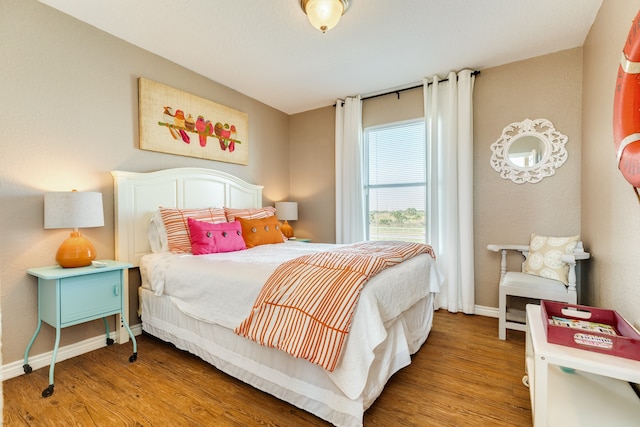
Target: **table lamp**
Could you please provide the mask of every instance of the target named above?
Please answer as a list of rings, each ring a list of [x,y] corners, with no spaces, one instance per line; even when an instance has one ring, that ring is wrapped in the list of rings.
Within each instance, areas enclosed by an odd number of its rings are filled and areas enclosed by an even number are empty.
[[[79,192],[75,190],[68,192],[50,192],[44,194],[44,229],[52,229],[69,228],[73,229],[69,238],[64,241],[59,248],[56,255],[56,260],[61,267],[68,268],[87,266],[96,258],[96,251],[93,245],[81,235],[78,229],[104,226],[102,194],[98,192]]]
[[[289,225],[288,220],[298,220],[298,206],[297,202],[275,202],[276,215],[279,220],[285,220],[281,227],[281,232],[288,238],[292,238],[294,235],[291,225]]]

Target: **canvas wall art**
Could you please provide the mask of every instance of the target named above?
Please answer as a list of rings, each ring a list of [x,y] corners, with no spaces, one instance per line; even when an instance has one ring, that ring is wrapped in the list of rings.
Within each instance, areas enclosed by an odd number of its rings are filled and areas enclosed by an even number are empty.
[[[140,149],[206,159],[247,165],[249,156],[248,123],[248,114],[208,100],[144,78],[139,78],[139,113]]]

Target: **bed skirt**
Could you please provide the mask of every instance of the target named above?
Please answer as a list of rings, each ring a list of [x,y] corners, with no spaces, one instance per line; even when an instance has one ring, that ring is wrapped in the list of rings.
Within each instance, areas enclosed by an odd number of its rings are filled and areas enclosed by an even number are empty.
[[[355,399],[348,398],[333,382],[324,369],[303,359],[295,359],[283,351],[262,346],[251,340],[238,336],[231,330],[218,325],[204,322],[189,316],[178,310],[168,297],[155,295],[150,291],[140,287],[140,300],[143,330],[159,339],[172,343],[178,348],[196,355],[222,371],[254,387],[315,415],[337,426],[362,426],[364,413],[380,394],[389,378],[400,369],[412,363],[410,357],[426,340],[432,326],[433,316],[433,293],[419,301],[387,325],[387,339],[375,349],[375,359],[371,367],[364,392]]]

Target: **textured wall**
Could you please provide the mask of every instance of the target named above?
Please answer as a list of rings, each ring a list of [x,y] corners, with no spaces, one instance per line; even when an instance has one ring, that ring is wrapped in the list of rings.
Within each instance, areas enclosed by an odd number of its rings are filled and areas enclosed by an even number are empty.
[[[500,255],[485,249],[488,243],[528,244],[530,233],[560,236],[580,234],[580,178],[582,138],[581,127],[582,49],[576,48],[531,59],[484,70],[476,80],[474,96],[474,205],[476,304],[482,306],[497,307]],[[504,179],[488,164],[492,153],[490,147],[501,135],[503,127],[526,118],[533,119],[544,118],[550,120],[558,131],[568,136],[567,144],[568,158],[565,164],[558,169],[554,175],[534,184],[529,183],[519,184]],[[522,256],[515,255],[509,259],[514,269],[522,260]]]
[[[531,232],[560,235],[580,233],[581,96],[582,50],[579,48],[485,70],[475,79],[474,98],[474,193],[476,304],[489,307],[498,307],[499,258],[486,250],[487,243],[527,243]],[[567,148],[570,157],[554,176],[536,184],[517,184],[503,179],[489,166],[490,146],[501,134],[506,125],[527,118],[546,118],[552,121],[557,129],[569,137]],[[332,156],[311,155],[311,151],[330,152],[333,148],[333,137],[327,134],[334,129],[334,110],[323,109],[294,115],[291,120],[291,181],[292,195],[297,184],[301,188],[311,181],[322,198],[313,202],[314,223],[305,226],[308,235],[333,238],[331,221],[334,221],[335,197],[332,175],[335,169]],[[407,120],[423,116],[422,89],[402,92],[399,100],[394,94],[366,101],[363,106],[363,126],[377,125],[388,120]]]
[[[640,326],[640,265],[638,261],[640,250],[640,206],[630,185],[626,182],[617,168],[613,140],[613,101],[616,77],[622,49],[633,20],[640,7],[640,0],[626,1],[605,0],[584,46],[583,145],[582,188],[582,227],[585,238],[589,243],[593,258],[590,264],[590,280],[592,299],[596,305],[618,310],[624,317]]]
[[[0,4],[0,49],[4,58],[0,75],[1,111],[3,136],[0,148],[0,247],[3,330],[2,335],[3,362],[7,364],[20,359],[36,327],[37,314],[36,279],[25,274],[28,267],[54,264],[57,247],[69,234],[69,230],[43,230],[43,193],[47,191],[79,189],[103,192],[105,227],[86,229],[84,233],[95,245],[99,258],[112,258],[114,254],[112,170],[148,171],[166,168],[191,166],[218,169],[265,186],[264,203],[287,197],[289,190],[288,130],[290,121],[287,115],[107,34],[33,0],[3,0]],[[243,166],[138,150],[138,95],[137,80],[140,75],[245,112],[249,115],[250,166]],[[104,330],[101,321],[64,329],[61,346],[102,334]],[[31,352],[34,356],[52,349],[53,329],[44,326]]]
[[[331,243],[335,241],[335,108],[330,106],[291,116],[289,137],[290,145],[290,172],[291,176],[290,189],[291,200],[299,201],[299,220],[293,224],[296,236],[310,238],[315,242],[322,242]]]
[[[299,202],[299,220],[294,224],[296,236],[312,238],[314,242],[335,242],[335,107],[327,107],[293,115],[290,119],[290,145],[291,199]],[[363,127],[372,126],[395,121],[400,121],[418,118],[423,116],[422,88],[402,92],[399,98],[394,94],[363,101]]]

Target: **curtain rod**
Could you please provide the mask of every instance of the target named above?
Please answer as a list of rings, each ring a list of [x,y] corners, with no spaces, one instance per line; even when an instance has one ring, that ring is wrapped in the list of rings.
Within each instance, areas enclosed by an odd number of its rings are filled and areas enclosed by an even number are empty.
[[[370,96],[361,98],[362,101],[369,99],[375,98],[392,94],[396,94],[399,100],[400,96],[400,92],[407,91],[425,86],[423,84],[419,84],[419,85],[391,91]],[[480,70],[476,70],[471,73],[472,77],[477,75],[480,74]],[[437,81],[438,83],[445,82],[449,80],[448,78]],[[430,82],[427,84],[430,85],[434,83]]]

